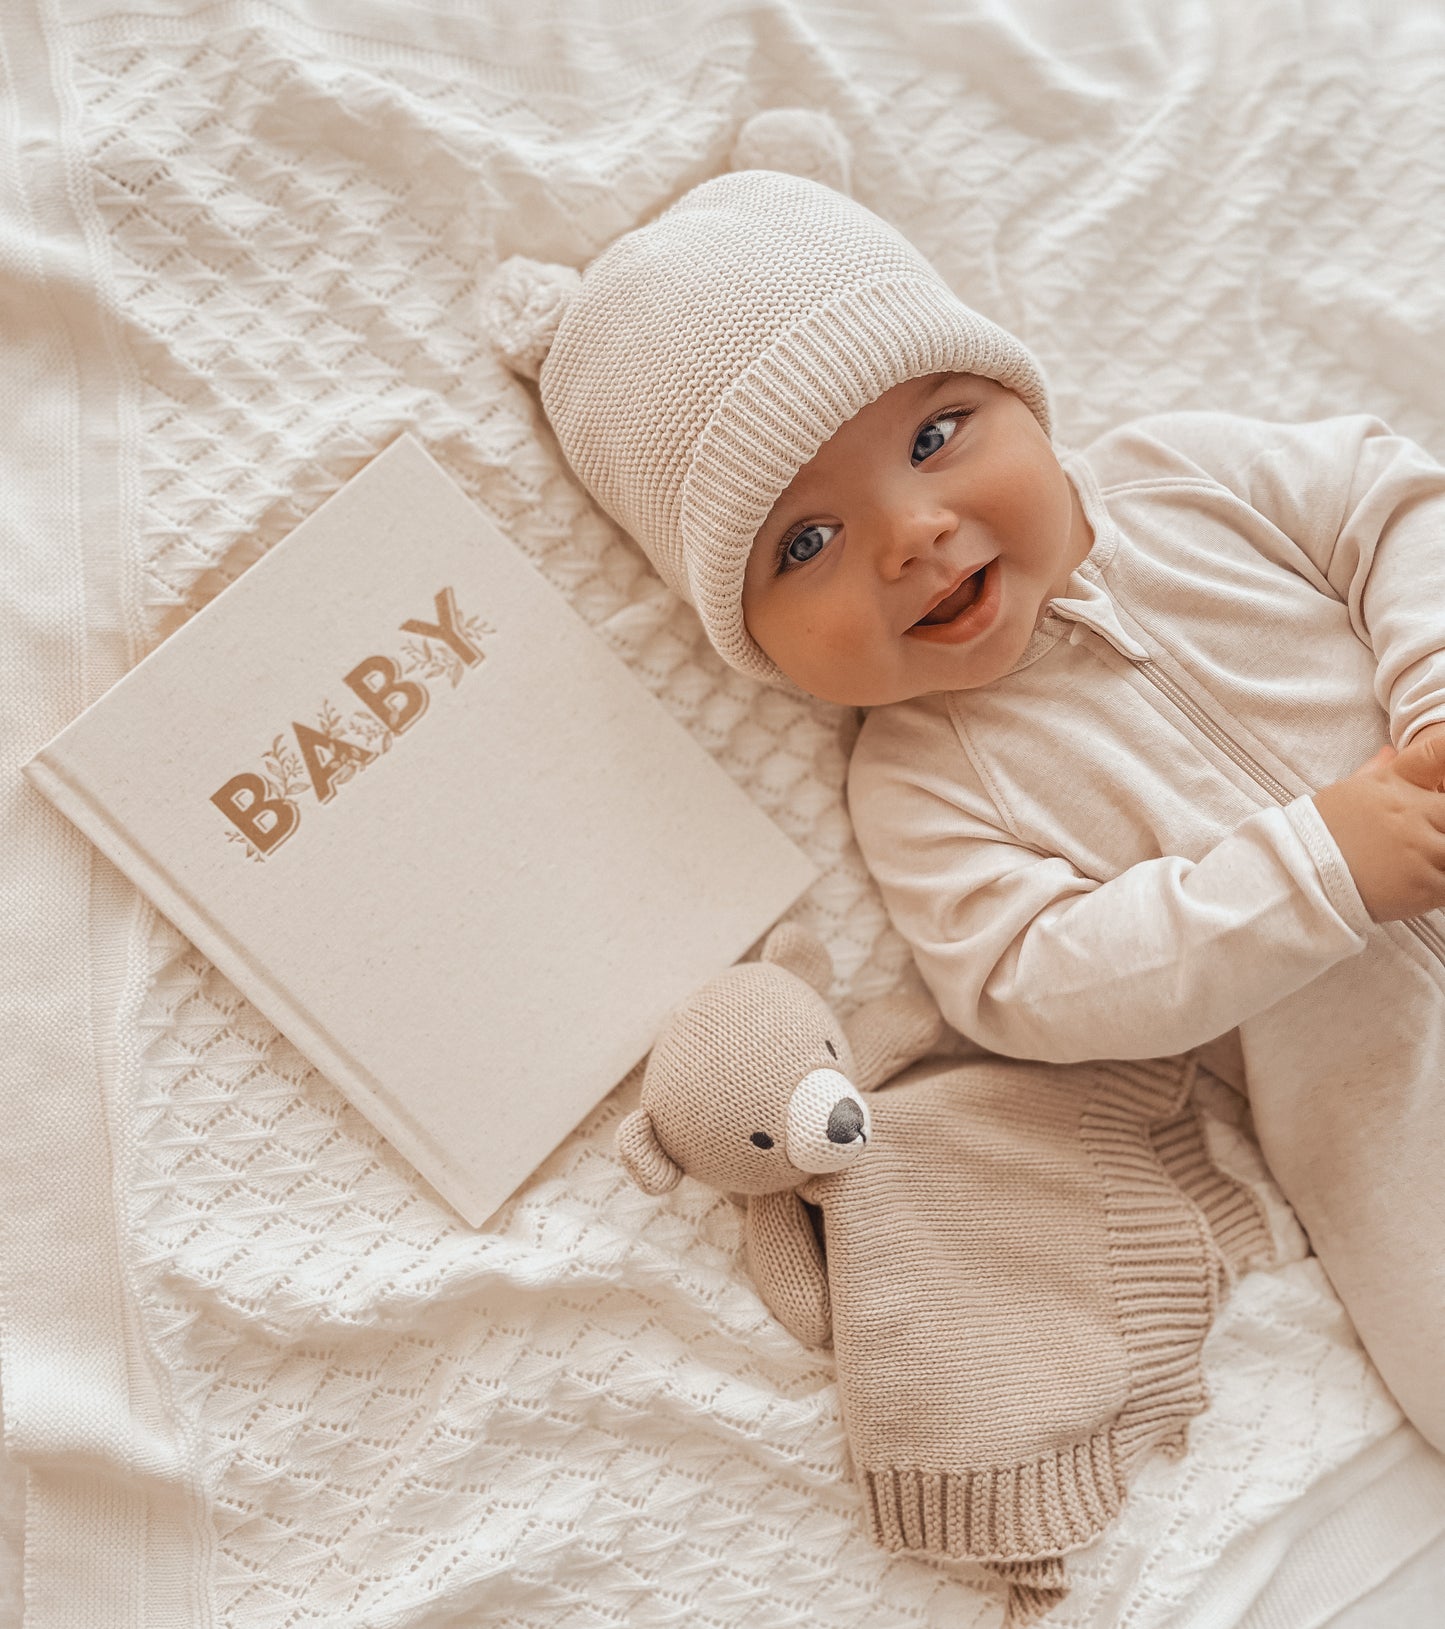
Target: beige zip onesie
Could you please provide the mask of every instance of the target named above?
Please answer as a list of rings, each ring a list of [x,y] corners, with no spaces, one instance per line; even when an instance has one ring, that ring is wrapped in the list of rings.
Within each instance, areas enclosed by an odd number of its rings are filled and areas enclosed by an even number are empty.
[[[1445,1451],[1445,914],[1375,925],[1309,795],[1445,715],[1445,468],[1367,415],[1281,425],[1217,413],[1178,413],[1137,420],[1062,458],[1094,529],[1096,542],[1010,672],[991,684],[872,709],[849,765],[848,802],[862,852],[946,1019],[961,1032],[1001,1055],[1060,1061],[1169,1056],[1237,1029],[1255,1122],[1265,1156],[1386,1382],[1424,1435]]]

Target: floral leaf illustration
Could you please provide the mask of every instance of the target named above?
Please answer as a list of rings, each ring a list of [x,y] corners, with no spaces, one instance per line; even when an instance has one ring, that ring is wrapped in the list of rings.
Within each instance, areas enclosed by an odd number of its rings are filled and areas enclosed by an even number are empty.
[[[264,857],[254,844],[241,833],[231,828],[226,828],[224,834],[227,840],[243,844],[247,854],[248,859],[258,862],[262,861]]]

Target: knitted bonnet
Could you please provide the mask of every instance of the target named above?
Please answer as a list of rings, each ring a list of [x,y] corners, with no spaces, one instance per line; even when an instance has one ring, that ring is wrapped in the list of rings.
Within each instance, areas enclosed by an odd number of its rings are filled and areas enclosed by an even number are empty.
[[[896,384],[932,372],[973,372],[1012,388],[1050,433],[1047,386],[1037,361],[1017,339],[967,306],[898,231],[847,195],[848,148],[835,123],[819,112],[785,108],[757,115],[744,126],[733,152],[733,172],[697,185],[652,220],[613,241],[583,272],[514,255],[496,269],[484,291],[484,311],[497,351],[515,372],[538,380],[544,410],[572,469],[602,509],[639,543],[669,587],[697,610],[714,649],[738,671],[801,695],[746,631],[741,604],[745,568],[756,532],[799,469],[856,413]]]

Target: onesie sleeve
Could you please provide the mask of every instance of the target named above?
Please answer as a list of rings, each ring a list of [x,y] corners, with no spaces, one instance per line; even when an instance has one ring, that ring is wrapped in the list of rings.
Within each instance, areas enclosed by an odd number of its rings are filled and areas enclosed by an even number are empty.
[[[853,752],[848,775],[849,812],[864,859],[941,1012],[955,1029],[998,1054],[1056,1062],[1168,1056],[1207,1042],[1284,997],[1365,946],[1371,920],[1310,797],[1251,815],[1197,861],[1170,855],[1136,864],[1108,881],[1085,876],[1065,858],[1032,849],[1010,833],[939,709],[918,709],[902,721],[869,715]]]
[[[1445,719],[1445,468],[1426,450],[1370,415],[1349,415],[1302,423],[1271,422],[1222,413],[1161,414],[1135,423],[1186,462],[1235,493],[1269,521],[1279,534],[1282,559],[1345,604],[1354,631],[1376,658],[1375,697],[1389,717],[1392,743],[1399,749],[1424,725]]]

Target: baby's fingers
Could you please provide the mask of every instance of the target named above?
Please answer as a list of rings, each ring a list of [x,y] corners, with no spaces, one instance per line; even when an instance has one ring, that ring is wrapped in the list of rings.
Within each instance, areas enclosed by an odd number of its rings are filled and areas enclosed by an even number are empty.
[[[1417,786],[1433,791],[1445,788],[1445,732],[1433,731],[1417,737],[1395,756],[1390,766],[1396,774]]]

